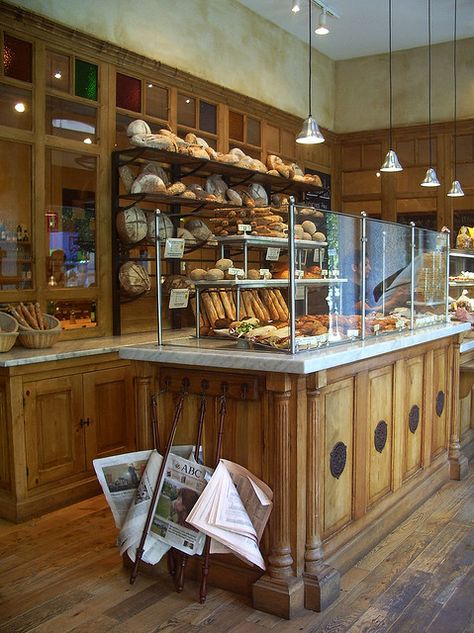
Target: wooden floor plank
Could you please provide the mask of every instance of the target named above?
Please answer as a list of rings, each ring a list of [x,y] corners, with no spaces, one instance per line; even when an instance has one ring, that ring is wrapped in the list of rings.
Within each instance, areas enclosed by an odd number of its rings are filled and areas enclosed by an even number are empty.
[[[474,570],[471,570],[465,579],[456,590],[448,602],[445,609],[441,610],[436,617],[426,629],[426,633],[438,633],[472,631],[474,630]]]

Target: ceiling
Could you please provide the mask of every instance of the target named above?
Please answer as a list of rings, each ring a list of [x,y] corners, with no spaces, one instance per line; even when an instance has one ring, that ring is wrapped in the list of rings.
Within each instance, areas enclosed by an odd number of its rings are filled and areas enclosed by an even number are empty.
[[[337,19],[328,16],[327,21],[331,30],[328,35],[320,36],[313,34],[312,43],[315,48],[333,60],[339,60],[388,52],[388,0],[324,0],[325,4],[333,8],[341,17]],[[428,40],[427,13],[428,0],[392,0],[392,49],[398,50],[427,45]],[[308,38],[308,0],[301,0],[302,10],[296,14],[291,13],[291,0],[238,0],[243,5],[306,42]],[[432,0],[431,6],[432,44],[453,40],[454,22],[454,0]],[[457,39],[474,37],[474,0],[457,0]],[[320,10],[313,5],[313,24],[317,26]]]

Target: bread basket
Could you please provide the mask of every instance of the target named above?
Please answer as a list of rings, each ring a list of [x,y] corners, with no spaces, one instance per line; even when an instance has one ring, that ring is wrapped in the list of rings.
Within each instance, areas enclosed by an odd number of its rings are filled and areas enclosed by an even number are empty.
[[[29,329],[19,324],[19,341],[24,347],[41,349],[51,347],[58,339],[61,333],[61,328],[59,320],[48,314],[43,314],[43,320],[48,329],[44,330],[37,330]]]
[[[18,323],[13,317],[8,314],[4,312],[0,312],[0,352],[8,352],[14,345],[18,335]]]

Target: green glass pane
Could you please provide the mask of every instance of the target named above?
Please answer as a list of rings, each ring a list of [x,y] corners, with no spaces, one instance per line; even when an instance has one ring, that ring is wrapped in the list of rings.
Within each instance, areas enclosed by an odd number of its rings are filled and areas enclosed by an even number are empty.
[[[97,65],[78,59],[75,60],[75,95],[81,97],[97,101],[97,96],[98,88],[97,83],[98,73],[98,69]]]

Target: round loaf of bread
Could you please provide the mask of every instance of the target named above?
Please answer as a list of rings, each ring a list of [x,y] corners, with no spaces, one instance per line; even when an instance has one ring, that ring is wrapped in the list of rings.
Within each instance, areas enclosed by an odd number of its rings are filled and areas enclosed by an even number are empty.
[[[230,150],[229,154],[235,155],[239,157],[239,160],[244,157],[246,157],[246,154],[239,148],[234,148]]]
[[[127,137],[131,137],[135,135],[140,135],[151,134],[151,130],[149,125],[145,121],[137,119],[133,121],[128,125],[127,130]]]
[[[190,279],[194,281],[200,281],[205,279],[207,274],[207,270],[203,269],[196,268],[191,271],[189,275]]]
[[[132,185],[131,190],[131,194],[140,193],[157,193],[166,191],[166,187],[162,179],[158,176],[151,174],[139,175]]]
[[[191,199],[196,199],[196,194],[192,191],[188,189],[186,189],[181,195],[181,197]]]
[[[176,182],[171,185],[168,186],[166,190],[166,194],[173,196],[178,196],[182,194],[186,190],[186,186],[184,183],[180,182]]]
[[[197,138],[195,134],[193,133],[187,133],[184,140],[188,143],[192,144],[196,144],[197,142]]]
[[[322,242],[326,241],[326,237],[324,233],[320,232],[317,232],[312,235],[312,239],[315,241]]]
[[[179,227],[177,230],[177,237],[183,239],[184,239],[187,244],[194,244],[196,243],[196,239],[192,233],[186,229],[184,228]]]
[[[224,271],[224,272],[228,270],[229,268],[233,267],[233,261],[230,259],[226,258],[222,258],[217,261],[214,268]]]
[[[207,271],[206,276],[206,280],[211,281],[218,281],[223,280],[225,275],[223,271],[215,268]]]
[[[204,149],[205,149],[209,146],[206,140],[200,137],[196,137],[195,143]]]
[[[119,271],[119,281],[122,291],[129,296],[136,297],[150,290],[151,286],[150,277],[144,268],[139,264],[135,262],[126,262],[121,267]]]
[[[208,193],[215,195],[223,200],[224,200],[228,186],[223,179],[221,175],[215,174],[208,177],[206,181],[205,188]]]
[[[236,190],[229,188],[226,191],[226,196],[231,203],[236,206],[242,206],[243,203],[242,198]]]
[[[119,171],[120,179],[124,187],[126,192],[129,193],[131,189],[133,183],[135,179],[134,175],[132,171],[128,165],[124,165],[119,167]]]
[[[316,226],[311,220],[307,220],[302,223],[302,227],[304,231],[312,235],[316,232]]]
[[[146,237],[148,229],[147,220],[144,212],[138,207],[135,206],[130,208],[119,211],[116,217],[116,226],[118,234],[122,242],[129,244],[133,244],[142,240]]]
[[[198,218],[191,218],[186,221],[184,226],[186,230],[190,232],[197,241],[201,242],[205,242],[212,237],[213,233],[202,219]]]
[[[303,234],[301,238],[302,240],[306,240],[311,241],[312,239],[312,238],[311,234],[307,233],[308,232],[303,232]]]
[[[259,205],[264,206],[268,205],[268,196],[266,191],[264,187],[260,184],[256,183],[249,184],[248,190],[250,195]]]
[[[229,164],[234,164],[234,165],[238,163],[240,159],[241,158],[237,155],[229,153],[227,154],[218,153],[217,156],[217,160],[224,163]]]
[[[163,241],[167,238],[173,238],[175,233],[175,228],[170,218],[166,214],[161,213],[158,217],[159,235],[160,240]],[[147,235],[150,240],[155,240],[155,216],[154,212],[146,213],[147,217],[148,232]]]
[[[250,269],[247,273],[247,278],[253,280],[257,280],[260,278],[260,274],[259,270],[254,269]]]
[[[297,224],[294,228],[295,237],[298,239],[302,239],[302,238],[304,231],[303,227],[302,226]]]
[[[161,166],[154,162],[148,162],[142,170],[140,176],[149,175],[154,175],[159,177],[167,187],[170,184],[168,176],[164,169]]]
[[[206,151],[211,161],[212,160],[218,160],[218,155],[215,149],[209,146],[207,147],[205,147],[205,152]]]

